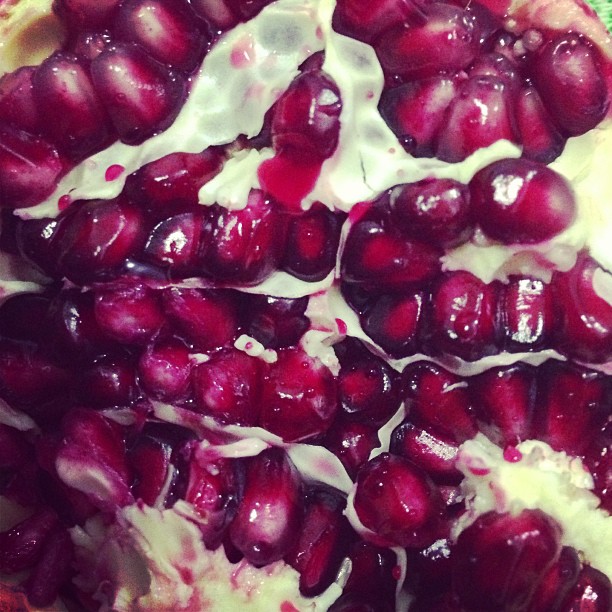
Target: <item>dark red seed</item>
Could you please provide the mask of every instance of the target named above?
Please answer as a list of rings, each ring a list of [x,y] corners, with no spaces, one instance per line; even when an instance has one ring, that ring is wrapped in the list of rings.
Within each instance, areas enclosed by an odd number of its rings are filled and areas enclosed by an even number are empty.
[[[104,50],[113,44],[113,38],[111,34],[107,29],[100,31],[86,31],[78,32],[75,37],[71,42],[68,49],[78,57],[89,62],[93,60]]]
[[[290,348],[279,351],[277,361],[271,365],[262,383],[261,406],[261,426],[283,438],[286,443],[321,437],[329,428],[338,410],[337,383],[330,370],[317,358],[309,356],[298,348]]]
[[[594,260],[583,252],[578,258],[576,265],[566,273],[554,273],[552,282],[555,304],[560,315],[556,345],[561,352],[573,358],[589,362],[604,363],[612,359],[612,305],[609,295],[610,276]]]
[[[243,495],[239,502],[236,514],[229,528],[229,534],[232,542],[244,555],[247,560],[256,566],[266,565],[280,559],[287,553],[298,537],[302,514],[303,502],[299,475],[294,465],[282,449],[272,448],[249,460],[246,470]]]
[[[460,443],[473,437],[477,432],[471,400],[467,387],[467,383],[458,376],[431,362],[422,361],[413,363],[406,367],[402,375],[402,380],[405,401],[410,412],[410,420],[422,427],[431,428],[435,431],[448,436]]]
[[[300,573],[299,584],[300,593],[306,597],[313,597],[322,593],[334,580],[348,545],[349,525],[342,512],[346,502],[340,495],[323,489],[314,489],[306,493],[303,523],[297,541],[285,557],[285,561]]]
[[[34,206],[42,201],[52,193],[55,188],[58,179],[63,172],[65,167],[55,147],[45,140],[27,133],[8,124],[0,123],[0,207],[18,208]]]
[[[79,398],[85,405],[98,408],[120,407],[129,405],[137,396],[135,367],[132,358],[125,356],[115,356],[107,355],[97,360],[80,373],[77,385],[77,394]]]
[[[302,280],[313,282],[323,280],[332,270],[335,264],[340,237],[340,232],[344,216],[335,213],[323,206],[313,206],[309,211],[296,216],[292,216],[289,222],[285,252],[280,265],[281,269]]]
[[[116,21],[117,36],[129,42],[136,42],[145,49],[150,56],[161,62],[190,73],[200,63],[208,39],[199,28],[187,2],[180,0],[175,0],[171,3],[160,0],[127,0],[120,5]]]
[[[61,18],[77,29],[81,29],[85,27],[90,27],[99,28],[110,23],[121,0],[54,0],[53,9]]]
[[[436,149],[436,157],[449,162],[459,162],[481,148],[489,146],[499,140],[504,139],[513,142],[517,141],[513,117],[512,93],[504,80],[494,76],[472,76],[460,86],[456,96],[447,109],[441,130],[438,135]]]
[[[58,265],[58,257],[56,237],[58,236],[61,223],[57,218],[48,218],[24,220],[18,218],[15,225],[15,240],[20,255],[29,263],[48,277],[53,278],[61,277]],[[2,227],[6,227],[4,221]]]
[[[198,190],[221,170],[223,158],[221,152],[213,148],[209,148],[199,153],[172,153],[145,165],[126,178],[125,191],[129,198],[137,203],[156,219],[160,221],[172,215],[191,211],[198,206]]]
[[[52,55],[39,65],[32,79],[32,92],[41,120],[42,133],[72,160],[79,161],[102,148],[113,139],[103,104],[94,90],[85,62],[70,54],[59,52]]]
[[[35,66],[24,66],[12,72],[8,72],[0,77],[0,122],[6,122],[20,129],[32,134],[38,132],[40,119],[32,93],[32,78],[36,70]]]
[[[425,548],[412,550],[407,550],[408,556],[407,563],[411,570],[407,576],[407,583],[416,594],[418,602],[429,599],[434,594],[437,600],[438,594],[450,591],[452,562],[451,549],[452,544],[448,538],[442,537]],[[422,607],[416,606],[416,611],[424,611],[439,612],[433,602],[429,601],[430,607]],[[441,607],[440,612],[449,612],[449,608]],[[413,612],[412,605],[410,609]]]
[[[67,278],[79,283],[116,276],[127,257],[138,251],[145,239],[142,215],[138,209],[123,197],[112,200],[92,200],[75,203],[67,211],[67,215],[62,221],[61,230],[56,239],[60,270]]]
[[[432,531],[438,521],[442,507],[442,503],[439,492],[427,474],[405,458],[387,453],[382,453],[364,465],[358,472],[354,502],[357,515],[362,524],[390,545],[406,547],[418,547],[429,544],[433,540]]]
[[[186,398],[189,392],[192,366],[188,349],[183,342],[175,338],[157,339],[141,355],[138,365],[138,376],[140,385],[153,398],[168,402],[178,401]]]
[[[553,304],[553,291],[550,285],[538,279],[515,277],[511,277],[507,283],[501,287],[499,300],[500,320],[505,338],[504,343],[506,350],[513,352],[540,350],[551,346],[556,319]]]
[[[16,340],[24,340],[42,344],[47,337],[48,331],[45,319],[50,305],[50,297],[40,294],[28,293],[12,294],[0,304],[0,336]]]
[[[516,516],[491,512],[481,515],[473,524],[462,532],[452,550],[453,564],[453,588],[463,606],[480,610],[525,609],[538,585],[560,554],[560,543],[561,529],[551,518],[538,510],[524,510]]]
[[[6,531],[0,532],[0,572],[11,574],[33,567],[41,557],[43,550],[44,543],[52,530],[58,526],[58,516],[51,510],[44,507]]]
[[[236,509],[238,492],[238,479],[237,462],[222,458],[210,463],[201,464],[196,458],[192,458],[189,464],[188,486],[185,495],[185,500],[193,505],[196,513],[202,520],[199,524],[204,542],[208,548],[213,549],[217,548],[223,538],[225,531],[233,517]]]
[[[534,83],[541,97],[554,120],[565,133],[573,136],[582,134],[594,128],[604,117],[609,107],[609,101],[606,83],[603,75],[598,52],[590,40],[576,33],[564,33],[542,46],[535,55],[532,67],[532,71]]]
[[[453,355],[472,361],[497,352],[496,344],[497,338],[497,285],[485,283],[465,270],[445,274],[433,289],[431,295],[428,336],[430,345],[434,351]]]
[[[195,366],[192,373],[193,391],[196,409],[200,412],[213,416],[222,422],[250,426],[258,425],[260,406],[260,389],[261,379],[265,372],[265,363],[257,357],[252,357],[241,351],[232,348],[215,353],[210,360]]]
[[[534,433],[537,438],[551,445],[554,450],[566,452],[571,455],[580,455],[587,450],[590,442],[604,425],[610,413],[611,407],[610,382],[604,375],[572,365],[551,361],[538,370],[538,387],[534,417]]]
[[[131,283],[123,286],[118,286],[97,290],[95,294],[95,302],[94,311],[97,324],[108,336],[124,344],[143,344],[156,334],[164,322],[164,317],[157,292],[143,284]]]
[[[106,105],[106,109],[121,140],[127,144],[139,144],[145,139],[164,130],[172,123],[179,111],[185,96],[185,83],[183,78],[171,72],[164,66],[147,55],[139,46],[132,44],[117,44],[101,52],[91,63],[91,75],[96,92]]]
[[[471,237],[473,226],[470,203],[470,195],[467,186],[452,179],[436,179],[432,178],[399,186],[392,190],[390,199],[394,219],[404,234],[423,239],[445,248],[450,248],[465,242]]]
[[[275,151],[302,160],[307,159],[322,160],[330,157],[336,148],[338,142],[340,126],[340,115],[342,104],[339,90],[331,78],[325,72],[312,70],[297,76],[274,106],[272,125],[272,140]]]
[[[144,247],[142,257],[148,262],[162,269],[167,269],[169,274],[174,278],[180,278],[198,275],[201,267],[201,251],[205,249],[208,243],[209,235],[205,228],[206,218],[204,210],[179,214],[160,221],[151,231]]]
[[[410,0],[384,0],[380,2],[364,4],[358,0],[339,0],[336,5],[333,20],[334,29],[338,32],[369,43],[385,30],[399,24],[406,23],[411,25],[424,22],[426,18],[421,9],[422,2]]]
[[[380,358],[372,355],[365,358],[357,359],[352,363],[342,366],[337,379],[340,405],[346,416],[375,424],[381,424],[388,420],[397,410],[400,404],[399,383],[396,372]]]
[[[133,447],[129,449],[127,459],[134,478],[132,485],[132,494],[135,500],[140,500],[149,506],[155,506],[167,482],[170,470],[173,469],[170,463],[172,452],[172,448],[169,444],[147,436],[141,436]]]
[[[204,268],[214,278],[223,281],[250,285],[259,283],[277,269],[285,247],[285,229],[286,221],[275,202],[266,197],[264,193],[258,190],[252,190],[248,198],[246,207],[241,210],[230,210],[219,207],[216,208],[211,221],[211,238],[203,253],[202,261]]]
[[[358,284],[380,291],[405,289],[407,283],[424,282],[433,278],[440,272],[440,252],[433,246],[421,241],[407,239],[395,232],[383,228],[380,224],[370,221],[358,222],[351,230],[345,246],[342,261],[341,274],[344,281]]]
[[[339,417],[335,420],[332,426],[328,431],[322,444],[338,457],[351,478],[355,479],[358,470],[369,458],[372,450],[380,445],[376,426]]]
[[[522,156],[540,163],[548,164],[560,155],[565,145],[565,139],[555,126],[537,91],[534,87],[526,87],[516,97],[515,115],[519,134],[523,147]]]
[[[424,23],[406,27],[402,24],[385,32],[375,45],[378,57],[386,72],[408,79],[412,79],[433,76],[441,72],[450,72],[467,68],[476,56],[480,46],[480,34],[474,17],[460,7],[444,3],[431,3],[422,8],[426,18]]]
[[[602,572],[590,566],[586,565],[582,568],[576,583],[565,599],[558,608],[559,612],[606,612],[610,610],[612,606],[612,586],[608,577]]]
[[[220,290],[207,290],[187,289],[175,287],[167,289],[162,292],[163,307],[168,318],[186,338],[190,342],[194,344],[196,348],[203,350],[209,350],[221,347],[233,341],[238,334],[238,311],[236,298],[233,293]]]
[[[13,470],[25,465],[32,455],[33,450],[27,440],[25,433],[18,430],[11,426],[0,423],[0,471],[9,469]]]
[[[601,507],[609,513],[612,513],[612,425],[608,424],[604,429],[592,442],[589,446],[584,457],[584,462],[587,468],[593,477],[594,485],[593,491],[598,495],[601,501]]]
[[[417,157],[433,157],[435,153],[435,144],[438,134],[444,123],[446,109],[456,95],[460,82],[465,77],[449,75],[440,75],[409,82],[394,88],[385,89],[382,94],[379,109],[383,118],[395,134],[406,151]]]
[[[55,602],[61,588],[71,576],[73,571],[72,565],[74,558],[74,547],[69,532],[65,529],[61,528],[52,532],[45,540],[43,544],[40,559],[28,577],[24,587],[30,604],[37,607],[51,606]]]
[[[390,450],[393,453],[404,457],[425,471],[436,483],[441,484],[458,485],[462,478],[462,474],[454,467],[459,448],[457,443],[452,439],[440,434],[420,428],[409,422],[404,422],[393,431]]]
[[[268,348],[273,349],[295,345],[310,326],[310,320],[304,315],[309,301],[307,297],[294,299],[265,296],[252,296],[248,304],[248,321],[245,332]]]
[[[549,569],[538,586],[532,599],[530,605],[529,612],[538,612],[544,610],[559,610],[560,604],[577,582],[581,567],[580,559],[575,549],[566,546],[562,548],[558,559]]]
[[[469,388],[480,430],[495,443],[502,447],[513,445],[530,438],[536,391],[536,370],[531,366],[520,364],[514,366],[493,368],[469,379]]]
[[[576,203],[572,187],[566,179],[546,166],[523,158],[498,160],[478,171],[469,184],[475,220],[489,237],[505,244],[522,243],[535,243],[550,239],[569,227],[576,217]]]

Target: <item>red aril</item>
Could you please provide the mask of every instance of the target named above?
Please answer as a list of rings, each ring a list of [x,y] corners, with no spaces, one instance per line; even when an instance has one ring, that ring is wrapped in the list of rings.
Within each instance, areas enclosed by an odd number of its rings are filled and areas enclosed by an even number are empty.
[[[13,72],[7,72],[0,77],[0,122],[11,124],[18,128],[30,133],[37,133],[39,129],[39,116],[32,92],[32,81],[36,68],[32,66],[24,66]]]

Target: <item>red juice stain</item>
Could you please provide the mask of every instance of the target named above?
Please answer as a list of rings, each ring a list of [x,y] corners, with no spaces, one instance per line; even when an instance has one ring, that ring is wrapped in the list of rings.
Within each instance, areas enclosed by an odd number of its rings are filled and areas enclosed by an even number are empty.
[[[263,162],[259,167],[258,176],[262,189],[291,211],[297,212],[301,210],[301,202],[313,189],[319,176],[322,161],[302,160],[297,160],[292,157],[285,156],[280,153],[274,157]]]
[[[401,566],[397,565],[393,567],[392,571],[392,575],[395,580],[399,580],[400,579],[402,574],[402,570]]]
[[[254,51],[253,42],[250,36],[246,36],[235,44],[230,53],[230,62],[232,67],[240,69],[248,66],[253,63],[254,57]]]
[[[124,167],[118,164],[113,164],[106,169],[105,176],[105,181],[110,182],[115,180],[125,171]]]
[[[340,318],[336,318],[335,320],[337,328],[338,328],[338,333],[342,335],[346,335],[348,330],[346,323],[341,319]]]
[[[299,612],[299,611],[292,603],[288,601],[285,601],[281,603],[280,608],[280,612]]]

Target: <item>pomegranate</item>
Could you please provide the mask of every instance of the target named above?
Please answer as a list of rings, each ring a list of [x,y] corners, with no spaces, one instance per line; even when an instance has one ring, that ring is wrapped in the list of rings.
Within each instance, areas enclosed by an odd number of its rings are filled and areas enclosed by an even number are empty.
[[[235,606],[268,610],[517,612],[609,610],[611,599],[612,270],[609,160],[611,153],[612,42],[598,16],[579,0],[501,2],[490,0],[48,0],[18,0],[0,8],[0,473],[0,578],[11,582],[7,609],[220,611]]]

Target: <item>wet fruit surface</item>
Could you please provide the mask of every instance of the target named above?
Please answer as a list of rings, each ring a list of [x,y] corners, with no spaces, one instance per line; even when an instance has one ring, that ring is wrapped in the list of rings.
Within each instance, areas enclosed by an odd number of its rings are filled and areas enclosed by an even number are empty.
[[[313,2],[285,0],[54,0],[52,9],[67,33],[57,49],[39,61],[0,73],[0,566],[33,606],[82,610],[218,610],[235,605],[287,612],[313,608],[335,611],[560,612],[610,609],[612,354],[612,286],[609,251],[608,121],[612,48],[600,22],[569,0],[552,17],[544,2],[508,7],[496,2],[397,0]]]

